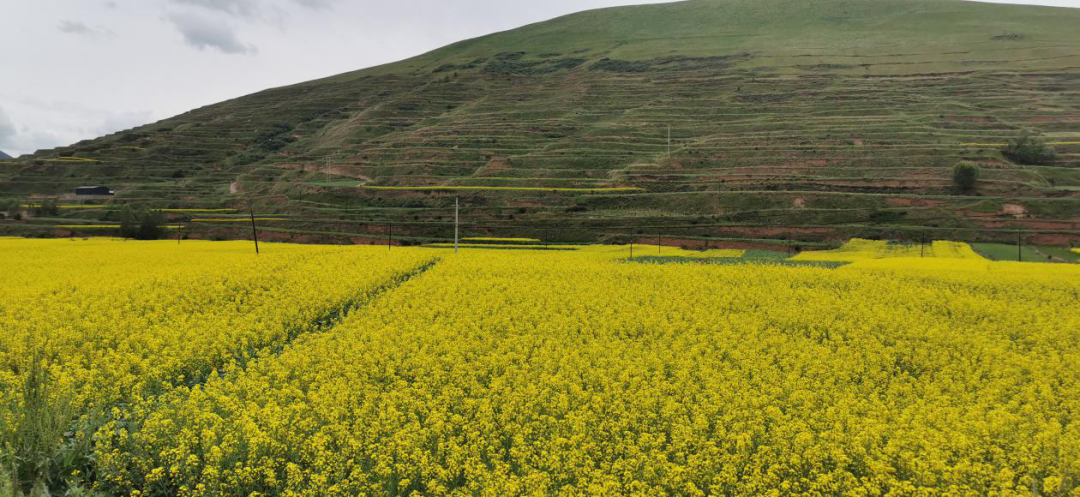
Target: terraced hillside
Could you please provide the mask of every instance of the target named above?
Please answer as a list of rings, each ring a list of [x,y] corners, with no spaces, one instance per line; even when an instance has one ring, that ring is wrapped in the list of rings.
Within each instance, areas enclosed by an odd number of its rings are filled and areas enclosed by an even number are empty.
[[[119,192],[99,209],[71,209],[0,225],[5,233],[86,233],[74,226],[116,220],[118,205],[129,203],[177,209],[237,209],[208,220],[187,219],[189,236],[247,237],[238,220],[252,206],[267,236],[291,240],[430,242],[452,237],[453,199],[460,196],[466,236],[531,236],[553,242],[624,241],[632,235],[655,236],[686,246],[724,242],[749,246],[776,243],[828,244],[853,237],[1003,242],[1021,237],[1028,243],[1063,245],[1080,242],[1080,30],[1080,10],[975,3],[957,0],[694,0],[678,3],[591,11],[463,42],[402,62],[264,92],[196,110],[155,124],[6,163],[0,171],[0,196],[27,199],[62,195],[83,184],[104,184]],[[1020,164],[1001,155],[1003,145],[1026,129],[1041,135],[1058,154],[1051,165]],[[960,193],[950,181],[954,164],[977,163],[983,173],[974,191]],[[171,212],[174,222],[191,218],[190,212]]]

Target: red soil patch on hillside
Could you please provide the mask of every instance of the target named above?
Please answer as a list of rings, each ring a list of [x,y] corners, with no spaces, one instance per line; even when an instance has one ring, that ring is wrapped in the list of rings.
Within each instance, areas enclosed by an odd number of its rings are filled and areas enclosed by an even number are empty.
[[[922,198],[916,198],[912,197],[908,198],[904,197],[895,197],[886,199],[886,201],[889,205],[897,207],[929,207],[940,206],[946,204],[944,201],[930,200]]]
[[[1080,230],[1080,222],[1068,221],[1038,221],[1030,220],[1026,221],[1004,220],[982,220],[978,222],[982,227],[998,229],[1024,229],[1040,231],[1073,231]]]
[[[1028,237],[1028,243],[1031,244],[1051,246],[1066,246],[1080,241],[1080,235],[1058,234],[1041,234]]]
[[[689,239],[672,238],[661,240],[661,246],[668,247],[676,247],[688,250],[702,250],[719,249],[742,250],[770,250],[783,252],[787,248],[778,245],[761,243],[732,241],[708,241]],[[640,246],[643,254],[648,255],[656,255],[647,253],[649,245],[656,248],[655,239],[651,240],[651,245],[647,239],[638,239],[635,243],[635,247]],[[634,252],[637,254],[637,247]]]

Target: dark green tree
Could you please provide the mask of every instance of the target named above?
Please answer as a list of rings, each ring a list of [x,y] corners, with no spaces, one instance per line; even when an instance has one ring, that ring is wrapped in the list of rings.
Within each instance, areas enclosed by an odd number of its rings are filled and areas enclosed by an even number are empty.
[[[21,218],[21,202],[15,198],[7,201],[0,201],[0,206],[6,219],[15,219],[17,220]]]
[[[119,233],[121,237],[132,239],[136,238],[138,234],[140,221],[139,214],[134,208],[129,205],[125,205],[120,214],[120,224]]]
[[[134,208],[127,204],[121,212],[120,217],[120,237],[139,240],[156,240],[161,238],[164,233],[165,216],[161,211],[142,208]]]
[[[59,215],[59,205],[55,199],[47,199],[39,203],[35,204],[33,209],[35,216],[55,216]]]
[[[1012,161],[1020,164],[1043,165],[1050,165],[1054,163],[1056,159],[1056,152],[1051,148],[1040,138],[1033,135],[1029,130],[1023,130],[1018,137],[1010,141],[1003,151],[1003,154]]]
[[[953,170],[953,183],[956,189],[961,192],[970,192],[974,190],[979,178],[981,174],[980,168],[976,165],[972,164],[957,164]]]
[[[141,240],[156,240],[161,238],[164,233],[165,216],[160,210],[150,210],[144,212],[140,222],[137,234],[136,239]]]

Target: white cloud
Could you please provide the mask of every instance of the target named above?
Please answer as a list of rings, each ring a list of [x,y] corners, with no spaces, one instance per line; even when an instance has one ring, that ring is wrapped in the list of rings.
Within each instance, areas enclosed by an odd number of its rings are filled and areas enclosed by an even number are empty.
[[[94,135],[105,135],[134,128],[149,123],[153,120],[153,113],[149,111],[137,111],[135,112],[121,112],[108,114],[95,129]]]
[[[39,149],[52,147],[62,138],[45,132],[33,132],[24,127],[18,129],[4,108],[0,108],[0,149],[14,157],[33,152]]]
[[[168,19],[181,33],[186,43],[200,50],[204,50],[208,48],[215,49],[227,54],[253,54],[257,52],[257,48],[253,45],[244,43],[239,40],[232,26],[224,20],[207,17],[190,12],[174,13],[168,15]]]
[[[0,147],[9,147],[12,139],[16,136],[17,132],[14,124],[3,108],[0,108]]]
[[[94,138],[146,124],[156,120],[151,111],[116,111],[87,107],[76,103],[59,101],[49,101],[33,98],[17,99],[7,99],[7,108],[0,108],[0,149],[14,156],[70,144],[86,139]],[[0,94],[0,101],[6,97]]]
[[[338,0],[292,0],[296,3],[300,5],[311,9],[318,10],[328,9]]]
[[[172,0],[177,3],[197,6],[226,13],[230,15],[242,17],[254,17],[258,12],[258,6],[255,1],[251,0]]]
[[[62,33],[97,38],[110,36],[113,34],[108,28],[93,28],[80,21],[74,21],[66,20],[61,22],[58,28]]]

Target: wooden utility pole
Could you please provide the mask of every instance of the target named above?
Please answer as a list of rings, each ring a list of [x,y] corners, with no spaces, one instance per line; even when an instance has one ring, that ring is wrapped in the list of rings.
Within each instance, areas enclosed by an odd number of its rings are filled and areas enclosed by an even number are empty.
[[[459,197],[455,197],[455,226],[454,243],[455,253],[456,255],[459,251]]]
[[[1018,262],[1023,262],[1022,249],[1022,234],[1019,229],[1017,232],[1017,244],[1018,258]]]
[[[662,235],[658,234],[657,239],[658,255],[662,255]]]
[[[256,228],[255,219],[253,212],[253,208],[249,204],[249,211],[252,229],[253,239],[255,246],[256,253],[258,256],[260,252],[259,247]]]
[[[634,256],[634,238],[633,234],[631,234],[630,241],[630,260],[633,260]]]
[[[393,227],[392,223],[391,222],[388,225],[389,230],[388,233],[388,251],[392,250]]]

